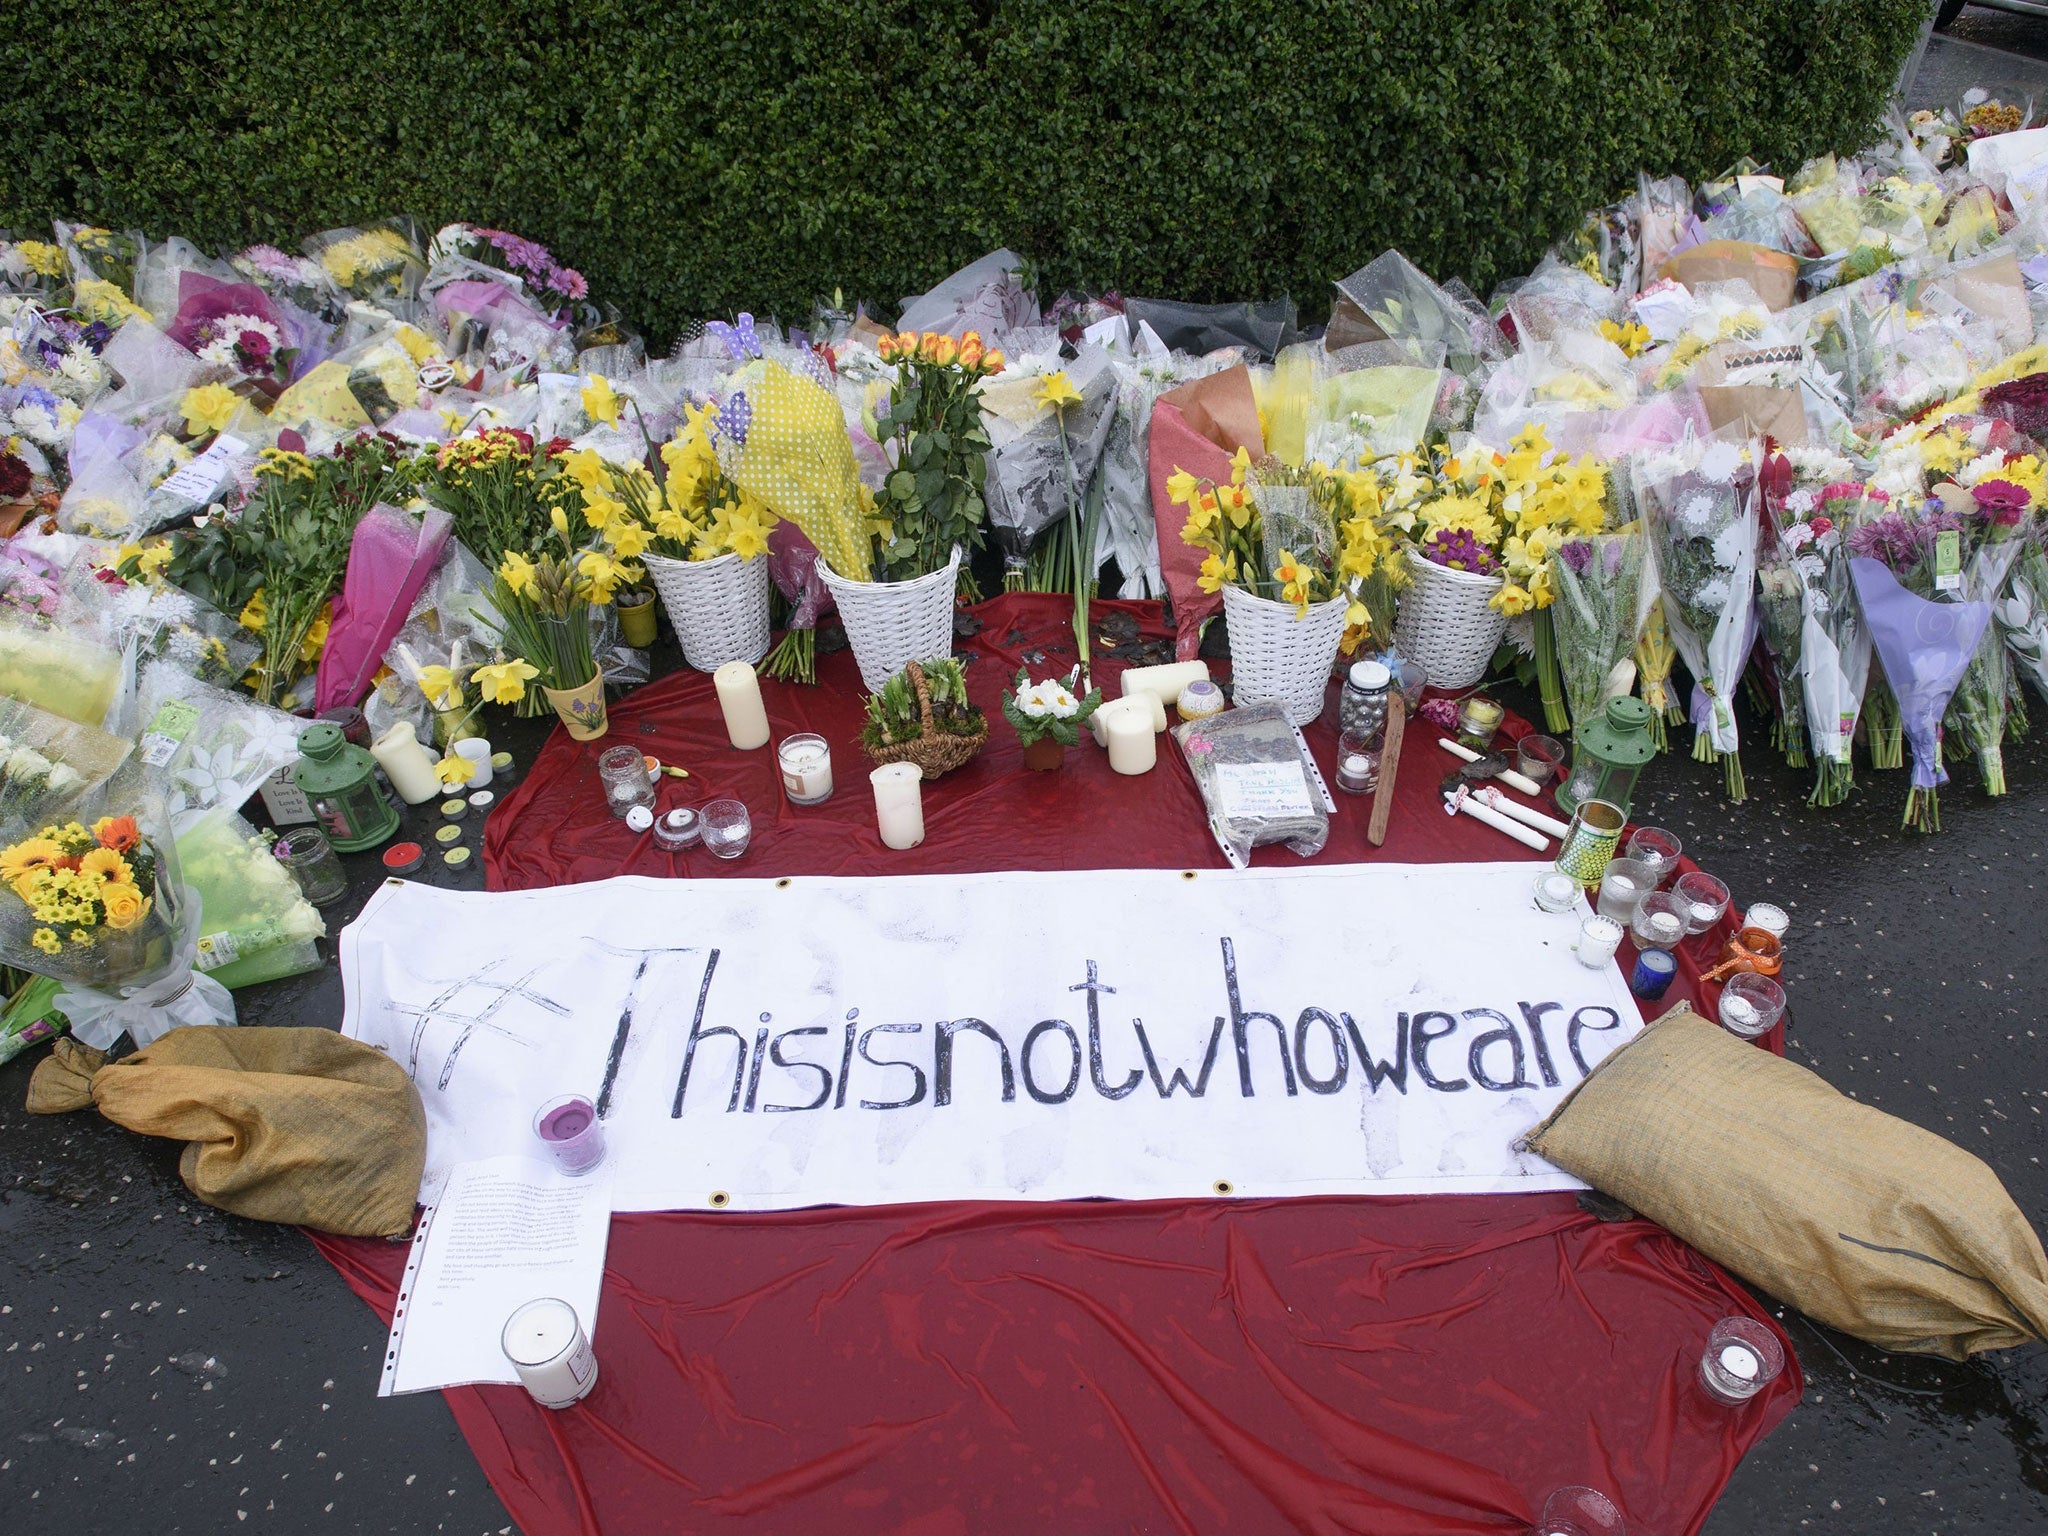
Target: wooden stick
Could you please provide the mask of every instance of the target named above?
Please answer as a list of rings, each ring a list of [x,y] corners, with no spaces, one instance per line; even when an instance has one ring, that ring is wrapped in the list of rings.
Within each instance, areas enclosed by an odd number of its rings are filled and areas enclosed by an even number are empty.
[[[1394,783],[1397,774],[1405,723],[1405,698],[1398,689],[1390,689],[1382,761],[1367,832],[1369,843],[1376,848],[1384,844],[1392,804]]]

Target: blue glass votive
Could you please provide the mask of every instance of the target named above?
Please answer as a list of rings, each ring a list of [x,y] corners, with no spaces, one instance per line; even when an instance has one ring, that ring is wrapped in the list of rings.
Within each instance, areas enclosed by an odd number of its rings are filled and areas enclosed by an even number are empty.
[[[1644,949],[1637,954],[1629,985],[1635,995],[1650,1001],[1662,997],[1675,978],[1676,962],[1671,952],[1657,949]]]

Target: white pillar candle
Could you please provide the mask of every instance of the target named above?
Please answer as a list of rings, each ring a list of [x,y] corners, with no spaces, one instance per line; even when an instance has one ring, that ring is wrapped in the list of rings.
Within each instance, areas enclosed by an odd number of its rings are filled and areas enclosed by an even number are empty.
[[[474,774],[469,782],[472,788],[484,788],[490,784],[493,777],[492,750],[490,742],[483,738],[465,738],[454,745],[453,752],[471,765]]]
[[[528,1302],[515,1311],[504,1326],[500,1344],[522,1383],[534,1400],[551,1409],[564,1409],[583,1399],[596,1383],[598,1368],[590,1342],[571,1305],[559,1299],[547,1298]]]
[[[1106,728],[1109,764],[1116,773],[1129,776],[1141,775],[1152,770],[1156,760],[1156,737],[1148,718],[1135,708],[1115,712]]]
[[[737,750],[752,750],[767,744],[770,738],[770,729],[755,669],[745,662],[733,661],[720,666],[713,674],[713,680],[731,745]]]
[[[1088,727],[1098,746],[1108,747],[1108,723],[1120,713],[1131,713],[1147,722],[1149,729],[1163,729],[1164,711],[1149,694],[1104,701],[1089,718]],[[1157,709],[1161,725],[1152,726],[1153,712]]]
[[[879,766],[870,775],[875,797],[880,835],[886,847],[899,850],[909,849],[921,843],[925,836],[921,797],[922,770],[913,763],[896,763]]]
[[[372,756],[383,769],[400,798],[408,805],[421,804],[441,794],[441,785],[435,770],[435,758],[420,744],[411,721],[400,720],[371,746]]]
[[[1131,698],[1142,692],[1158,697],[1162,707],[1175,703],[1183,689],[1192,681],[1209,679],[1209,669],[1206,662],[1195,660],[1149,667],[1128,669],[1122,675],[1121,685],[1122,697]]]

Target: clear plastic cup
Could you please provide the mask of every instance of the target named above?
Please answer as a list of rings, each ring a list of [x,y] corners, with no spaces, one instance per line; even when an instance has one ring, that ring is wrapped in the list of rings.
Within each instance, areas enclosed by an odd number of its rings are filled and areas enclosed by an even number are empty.
[[[702,842],[705,849],[721,859],[736,859],[746,852],[751,840],[752,828],[750,816],[744,804],[738,800],[720,799],[708,803],[701,810]]]
[[[1609,1498],[1591,1487],[1568,1486],[1556,1489],[1546,1499],[1541,1517],[1534,1528],[1535,1536],[1625,1536],[1625,1524],[1619,1511]]]

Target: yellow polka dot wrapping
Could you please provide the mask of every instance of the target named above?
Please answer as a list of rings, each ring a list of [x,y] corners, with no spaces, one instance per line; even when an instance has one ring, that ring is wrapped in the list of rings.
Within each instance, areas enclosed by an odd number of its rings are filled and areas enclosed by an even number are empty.
[[[750,366],[734,383],[746,394],[751,411],[745,444],[723,443],[720,463],[742,489],[800,528],[835,572],[857,579],[869,579],[873,562],[863,516],[856,464],[842,409],[834,394],[770,361]]]

